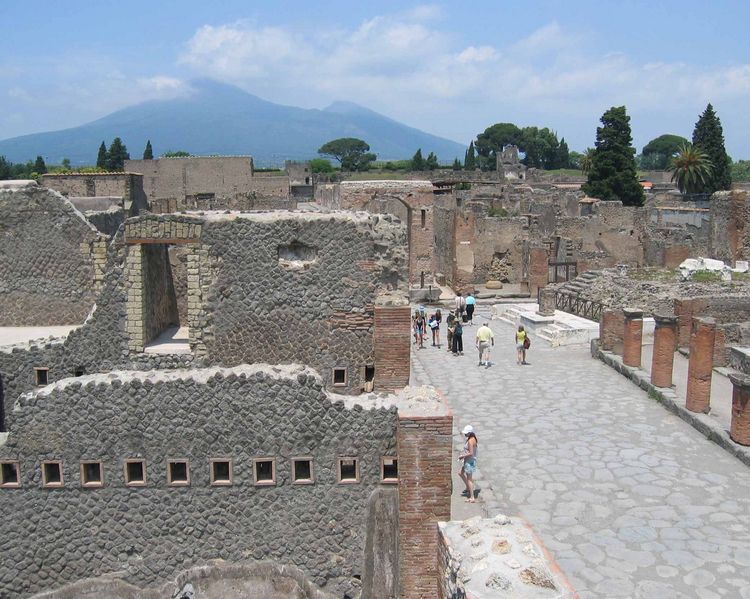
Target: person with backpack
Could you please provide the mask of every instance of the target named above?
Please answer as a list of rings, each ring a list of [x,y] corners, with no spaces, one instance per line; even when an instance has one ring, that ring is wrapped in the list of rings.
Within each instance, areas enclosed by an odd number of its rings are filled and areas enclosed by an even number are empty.
[[[424,318],[418,310],[414,315],[413,320],[413,329],[415,340],[415,344],[419,345],[420,349],[423,348],[423,344],[425,333],[425,328],[426,324]]]
[[[530,340],[528,334],[524,329],[523,325],[519,325],[516,333],[515,334],[515,340],[517,352],[517,365],[527,365],[526,358],[526,352],[530,346]]]
[[[427,325],[430,327],[432,334],[432,346],[440,348],[441,347],[440,340],[440,324],[442,320],[442,317],[440,309],[437,309],[435,313],[431,315]]]
[[[461,293],[458,293],[455,299],[455,307],[456,315],[459,320],[463,320],[465,309],[466,311],[466,302]]]
[[[461,463],[459,474],[467,489],[462,493],[467,496],[466,502],[475,503],[475,493],[473,475],[476,470],[476,463],[478,452],[478,441],[472,425],[466,425],[462,431],[466,440],[463,450],[459,455],[459,460]]]
[[[463,355],[463,343],[462,339],[463,329],[461,319],[456,318],[454,324],[453,334],[452,339],[452,351],[455,356],[459,355]]]
[[[447,328],[447,351],[452,353],[452,344],[453,334],[456,318],[453,312],[451,310],[446,318]]]

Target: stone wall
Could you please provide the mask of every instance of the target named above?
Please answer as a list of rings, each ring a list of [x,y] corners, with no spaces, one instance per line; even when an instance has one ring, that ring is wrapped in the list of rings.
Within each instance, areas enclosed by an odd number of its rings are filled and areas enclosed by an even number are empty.
[[[293,198],[277,197],[259,197],[256,192],[250,192],[245,194],[241,194],[230,197],[206,197],[197,195],[181,198],[172,197],[152,199],[150,211],[156,214],[166,214],[178,212],[193,211],[231,210],[240,211],[285,209],[283,210],[293,210],[297,208],[297,200]]]
[[[710,221],[711,225],[710,248],[710,257],[724,261],[733,267],[735,260],[747,260],[750,255],[750,228],[746,227],[750,213],[750,206],[747,202],[747,192],[736,190],[723,192],[718,192],[712,195],[710,205]]]
[[[31,326],[77,324],[82,323],[93,306],[96,290],[103,275],[107,238],[99,233],[70,202],[58,193],[38,186],[33,182],[19,189],[0,188],[0,299],[0,326]]]
[[[144,188],[142,175],[134,172],[109,172],[107,173],[82,173],[48,174],[42,175],[40,179],[41,185],[54,190],[67,197],[74,198],[115,197],[120,198],[120,205],[130,217],[136,215],[147,208],[147,200]]]
[[[21,488],[0,489],[0,505],[7,518],[0,541],[0,595],[16,597],[107,572],[123,572],[126,582],[147,586],[173,576],[183,568],[217,558],[231,562],[262,558],[296,565],[315,583],[339,596],[353,592],[362,573],[369,497],[381,487],[381,456],[396,456],[396,408],[363,409],[327,397],[321,379],[309,369],[259,365],[222,369],[152,372],[118,372],[64,380],[24,396],[19,400],[14,428],[0,450],[1,459],[19,460]],[[62,460],[64,487],[42,488],[40,463],[44,460]],[[233,479],[229,486],[211,486],[209,459],[231,459]],[[102,487],[82,487],[80,460],[102,461],[104,482]],[[252,475],[254,458],[275,458],[275,484],[257,486]],[[124,476],[124,459],[145,459],[146,485],[128,488]],[[189,460],[189,486],[167,485],[167,460]],[[314,484],[292,484],[292,461],[296,457],[312,458]],[[359,482],[339,484],[338,458],[358,458]]]

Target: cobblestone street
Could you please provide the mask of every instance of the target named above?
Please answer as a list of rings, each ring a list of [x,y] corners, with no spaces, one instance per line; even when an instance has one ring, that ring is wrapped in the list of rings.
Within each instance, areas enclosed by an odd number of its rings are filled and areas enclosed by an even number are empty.
[[[455,357],[446,351],[444,329],[442,350],[429,346],[412,352],[412,384],[431,384],[445,393],[454,411],[456,432],[470,422],[479,436],[479,487],[493,487],[486,505],[490,515],[499,511],[524,517],[533,527],[582,598],[633,597],[653,599],[735,597],[750,599],[750,470],[652,399],[629,381],[590,356],[588,346],[551,347],[533,336],[527,366],[516,365],[512,326],[492,320],[495,342],[491,368],[479,367],[473,338],[481,320],[476,317],[474,326],[464,328],[465,356]],[[489,313],[482,305],[480,315]]]

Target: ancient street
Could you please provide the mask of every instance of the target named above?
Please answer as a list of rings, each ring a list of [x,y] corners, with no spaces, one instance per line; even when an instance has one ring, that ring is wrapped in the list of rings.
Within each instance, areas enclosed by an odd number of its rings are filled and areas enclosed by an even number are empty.
[[[478,488],[492,489],[484,506],[491,517],[497,511],[524,517],[533,527],[582,598],[633,597],[665,599],[683,597],[750,597],[747,570],[750,566],[750,470],[648,397],[647,393],[590,356],[587,345],[551,348],[535,337],[528,356],[529,366],[516,366],[512,326],[492,320],[496,341],[491,368],[479,367],[473,338],[478,324],[464,329],[465,356],[458,357],[430,346],[412,352],[412,385],[432,384],[444,392],[454,409],[454,431],[472,423],[480,441]],[[489,314],[482,306],[479,314]]]

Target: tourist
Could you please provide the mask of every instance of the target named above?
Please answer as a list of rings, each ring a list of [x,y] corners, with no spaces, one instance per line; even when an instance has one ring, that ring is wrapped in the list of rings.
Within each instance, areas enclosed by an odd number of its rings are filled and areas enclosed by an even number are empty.
[[[494,335],[487,322],[484,322],[480,328],[476,331],[476,344],[479,354],[479,366],[486,365],[488,368],[490,365],[489,357],[490,351],[490,347],[494,345]]]
[[[456,318],[453,311],[449,311],[446,321],[447,325],[447,351],[450,352],[452,351],[452,342],[453,334]]]
[[[526,365],[526,352],[530,345],[530,340],[528,334],[524,329],[523,325],[519,325],[515,336],[515,340],[517,352],[517,364],[522,365]]]
[[[437,309],[435,313],[430,317],[428,324],[431,330],[432,334],[432,346],[440,348],[441,347],[440,340],[440,324],[442,320],[442,317],[440,309]]]
[[[459,355],[463,355],[463,344],[462,337],[463,329],[462,325],[461,320],[457,317],[454,322],[453,334],[452,339],[452,351],[455,356]]]
[[[461,463],[459,474],[467,489],[462,493],[467,496],[466,502],[475,503],[473,474],[476,470],[476,461],[478,453],[478,441],[473,429],[472,425],[466,425],[462,431],[466,441],[462,453],[458,456]]]
[[[473,315],[475,308],[476,301],[473,294],[469,293],[465,300],[467,319],[468,322],[473,325]]]
[[[456,315],[458,319],[463,319],[464,314],[466,307],[466,303],[461,293],[458,293],[455,299],[455,307]]]
[[[420,348],[423,348],[423,344],[425,332],[425,321],[420,312],[418,311],[414,313],[413,322],[413,327],[415,340],[415,344],[418,344]]]

